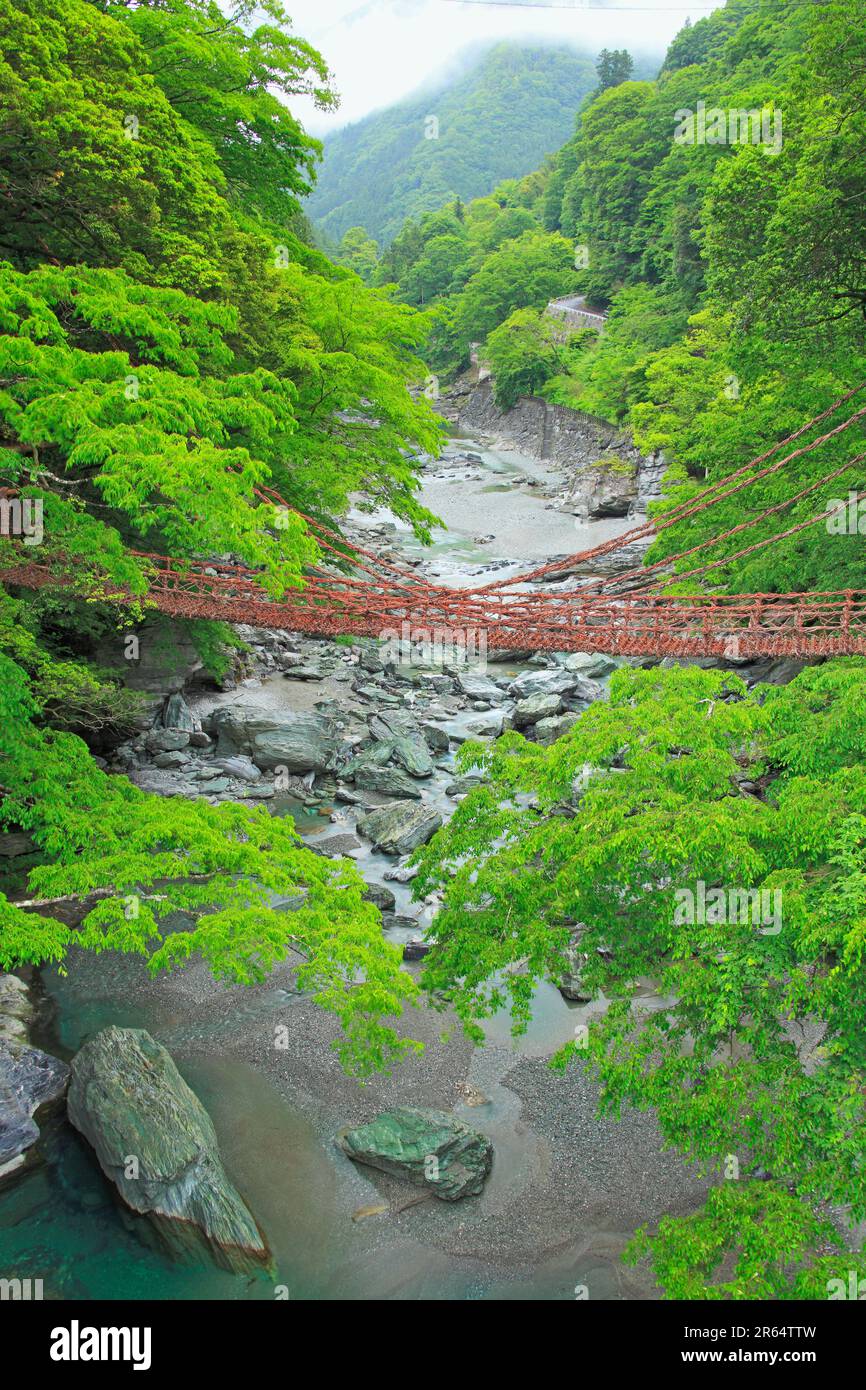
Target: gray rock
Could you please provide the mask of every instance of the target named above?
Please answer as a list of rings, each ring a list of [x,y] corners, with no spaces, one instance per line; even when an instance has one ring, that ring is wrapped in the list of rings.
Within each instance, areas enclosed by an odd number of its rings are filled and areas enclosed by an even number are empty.
[[[501,703],[505,697],[503,690],[488,677],[478,672],[472,671],[465,671],[457,674],[457,684],[463,694],[472,699],[482,699],[494,703]]]
[[[410,735],[394,737],[392,758],[413,777],[424,778],[431,776],[434,770],[434,765],[426,742],[423,736],[417,732]]]
[[[565,952],[565,969],[558,983],[558,988],[565,999],[577,1002],[590,1002],[592,995],[583,984],[581,974],[589,958],[588,953],[581,950],[580,945],[581,939],[586,929],[581,923],[574,930]]]
[[[403,947],[402,955],[403,961],[416,961],[424,958],[432,950],[432,943],[426,942],[418,937],[413,937],[410,941],[405,943]]]
[[[359,768],[376,767],[383,767],[390,761],[393,749],[393,743],[391,739],[377,741],[364,748],[340,769],[340,776],[346,780],[353,780]]]
[[[184,730],[192,734],[195,730],[195,720],[181,693],[175,692],[169,696],[162,714],[162,723],[167,728]]]
[[[413,715],[407,710],[388,709],[376,712],[369,718],[369,726],[371,734],[378,740],[391,744],[396,737],[403,736],[410,736],[417,733],[417,728]]]
[[[314,836],[306,841],[307,847],[317,853],[330,858],[338,858],[343,857],[361,849],[362,845],[355,835],[348,833],[342,833],[326,836]]]
[[[450,742],[447,731],[430,722],[424,722],[421,726],[421,731],[430,749],[435,752],[448,753]]]
[[[230,776],[243,781],[258,782],[262,775],[261,770],[254,764],[250,758],[243,755],[237,755],[232,757],[217,759],[213,765]]]
[[[190,741],[190,735],[188,731],[176,729],[160,729],[151,731],[147,736],[145,741],[148,752],[152,754],[180,751],[188,746]]]
[[[386,870],[383,875],[384,879],[388,881],[396,881],[404,884],[411,881],[417,876],[420,871],[419,866],[406,864],[399,866],[395,866]]]
[[[578,652],[569,654],[563,662],[565,669],[578,673],[588,678],[598,680],[613,672],[616,668],[617,663],[611,658],[603,654],[583,653]]]
[[[382,913],[382,922],[385,929],[391,931],[411,931],[417,933],[419,924],[416,918],[407,915],[394,912]]]
[[[217,709],[213,716],[213,728],[217,738],[217,752],[221,757],[245,753],[262,771],[283,767],[290,773],[328,770],[334,763],[340,743],[338,730],[334,721],[325,715],[311,713],[276,716],[269,710],[251,705],[234,705]]]
[[[626,516],[637,499],[638,491],[638,471],[633,460],[625,460],[616,456],[609,456],[598,460],[581,470],[569,500],[579,514],[598,519],[621,517]]]
[[[158,753],[154,759],[155,766],[164,769],[176,769],[184,767],[190,762],[189,756],[185,753],[181,751],[169,751]]]
[[[416,847],[427,842],[442,824],[442,817],[427,805],[408,801],[399,801],[387,806],[374,809],[358,819],[357,828],[360,833],[372,841],[374,847],[388,854],[401,855],[410,853]]]
[[[25,832],[12,832],[0,835],[0,858],[13,858],[32,853],[35,849],[35,843],[30,835]]]
[[[468,721],[466,726],[468,733],[481,737],[498,737],[503,732],[505,720],[504,712],[500,710],[492,710],[487,714]]]
[[[355,785],[359,788],[390,796],[420,800],[422,795],[415,781],[405,772],[397,768],[367,764],[357,768],[355,772]]]
[[[388,705],[395,706],[400,703],[398,696],[387,693],[382,688],[374,686],[370,684],[365,684],[356,687],[356,693],[377,703],[377,705]]]
[[[118,673],[127,688],[159,696],[160,706],[166,693],[182,690],[194,674],[202,669],[202,660],[192,640],[183,628],[172,619],[160,617],[151,622],[146,622],[137,627],[138,645],[136,659],[124,659],[125,634],[113,633],[102,639],[94,655],[97,666],[112,668]]]
[[[473,790],[478,786],[482,784],[483,779],[479,776],[471,774],[463,774],[456,777],[452,782],[447,785],[445,789],[448,796],[462,796]]]
[[[512,682],[509,688],[509,694],[519,701],[538,694],[554,694],[565,695],[588,704],[605,696],[605,689],[595,682],[584,678],[579,673],[560,668],[550,669],[524,672]]]
[[[0,1039],[0,1175],[18,1166],[24,1153],[38,1139],[40,1131],[33,1118],[39,1107],[62,1096],[69,1080],[69,1068],[64,1062],[22,1042]]]
[[[488,647],[486,654],[486,660],[488,664],[506,663],[511,664],[521,664],[530,660],[533,656],[533,650],[528,648],[512,649],[494,648]]]
[[[493,1148],[488,1138],[470,1129],[454,1116],[441,1111],[399,1107],[384,1113],[368,1124],[343,1131],[336,1140],[339,1147],[352,1160],[407,1179],[415,1185],[427,1188],[438,1198],[449,1202],[479,1194],[492,1166]]]
[[[17,976],[5,973],[0,975],[0,1017],[14,1017],[18,1019],[30,1021],[34,1017],[35,1011],[31,1002],[27,985]]]
[[[579,712],[567,712],[556,716],[539,720],[531,727],[531,737],[538,743],[544,746],[548,746],[564,735],[581,717]]]
[[[562,705],[561,695],[555,693],[531,695],[519,701],[513,713],[513,721],[516,728],[522,728],[536,724],[539,720],[553,717],[561,711]]]
[[[396,905],[395,894],[382,884],[372,883],[367,885],[363,895],[364,900],[371,902],[382,912],[392,912]]]
[[[244,1270],[267,1259],[269,1251],[252,1215],[224,1172],[213,1127],[207,1112],[181,1076],[168,1052],[145,1031],[111,1026],[87,1042],[73,1060],[68,1102],[69,1118],[94,1149],[102,1170],[115,1185],[125,1203],[136,1212],[149,1216],[174,1248],[188,1249],[197,1231],[217,1262],[232,1270]],[[128,1176],[136,1159],[137,1177]]]

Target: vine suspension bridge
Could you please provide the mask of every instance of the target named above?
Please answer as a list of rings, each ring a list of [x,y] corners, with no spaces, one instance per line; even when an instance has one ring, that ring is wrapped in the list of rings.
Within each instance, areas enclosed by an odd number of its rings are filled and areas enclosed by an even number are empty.
[[[866,450],[732,527],[654,563],[578,581],[579,587],[551,594],[528,587],[553,575],[575,574],[581,567],[654,538],[842,436],[866,418],[865,406],[809,441],[790,447],[823,424],[866,387],[865,381],[767,452],[652,520],[647,520],[614,539],[531,570],[473,588],[451,588],[435,584],[346,540],[307,516],[302,516],[324,557],[305,578],[304,587],[273,599],[264,589],[261,575],[241,565],[138,554],[149,567],[148,603],[172,617],[216,619],[327,636],[350,635],[379,637],[396,630],[417,640],[460,640],[460,635],[483,633],[488,649],[528,649],[687,657],[817,656],[866,654],[866,590],[779,593],[671,595],[664,592],[671,584],[690,581],[827,521],[826,507],[787,529],[774,530],[776,516],[843,476],[866,458]],[[19,551],[18,563],[0,570],[4,582],[36,589],[70,582],[60,562],[36,563]],[[287,506],[275,491],[257,488],[259,502],[282,508]],[[737,537],[758,526],[760,538],[737,549]],[[714,559],[711,552],[728,541],[735,546]]]

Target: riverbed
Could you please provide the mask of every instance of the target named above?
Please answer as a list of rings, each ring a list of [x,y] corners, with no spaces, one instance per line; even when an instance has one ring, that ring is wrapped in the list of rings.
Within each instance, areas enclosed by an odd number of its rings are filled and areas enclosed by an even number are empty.
[[[0,1188],[0,1271],[43,1280],[46,1298],[113,1299],[641,1299],[659,1297],[647,1270],[626,1268],[618,1256],[636,1225],[697,1206],[704,1188],[699,1177],[673,1154],[664,1152],[652,1115],[627,1112],[618,1124],[596,1117],[596,1091],[577,1068],[555,1076],[547,1060],[603,1002],[573,1005],[552,984],[539,987],[530,1031],[515,1043],[507,1017],[489,1021],[485,1048],[468,1044],[446,1016],[424,1008],[411,1011],[404,1030],[425,1043],[425,1053],[361,1087],[343,1074],[331,1046],[337,1031],[331,1019],[296,992],[288,964],[261,986],[225,988],[197,963],[170,977],[151,980],[139,961],[112,953],[97,957],[72,951],[66,974],[42,972],[50,1015],[37,1042],[69,1058],[87,1037],[110,1023],[145,1028],[164,1044],[212,1116],[226,1170],[258,1219],[274,1253],[274,1268],[255,1276],[228,1274],[208,1262],[180,1265],[151,1245],[147,1223],[122,1209],[86,1146],[61,1117],[47,1118],[36,1157]],[[468,583],[601,540],[628,528],[626,521],[578,522],[550,501],[557,477],[539,461],[464,439],[448,444],[443,460],[425,471],[421,500],[448,524],[424,555],[425,573],[452,583]],[[451,1110],[494,1142],[494,1168],[481,1196],[450,1204],[427,1198],[393,1178],[354,1166],[332,1142],[340,1127],[367,1120],[394,1103]],[[292,709],[335,692],[276,675],[257,684],[256,699]],[[314,801],[295,811],[299,830],[310,842],[333,828],[334,805]],[[411,561],[422,553],[407,528],[379,514],[353,518],[360,527],[393,527],[394,542]],[[353,856],[368,882],[383,882],[390,860],[363,845]],[[408,886],[391,881],[398,913],[426,921]],[[425,795],[447,814],[447,768],[441,768]],[[232,702],[236,694],[200,696],[201,709]],[[407,927],[391,928],[394,940],[406,940]],[[354,825],[351,808],[343,808],[346,829]]]

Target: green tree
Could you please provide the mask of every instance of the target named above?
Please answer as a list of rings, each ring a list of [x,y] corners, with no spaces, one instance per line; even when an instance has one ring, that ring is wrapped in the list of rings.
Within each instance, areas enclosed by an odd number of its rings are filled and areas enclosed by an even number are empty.
[[[480,767],[486,778],[417,857],[416,894],[445,894],[422,979],[434,1004],[454,1006],[470,1035],[481,1038],[478,1021],[508,1004],[519,1032],[529,1020],[536,981],[561,976],[571,934],[580,927],[587,988],[611,1001],[583,1039],[566,1045],[558,1064],[584,1063],[601,1088],[601,1110],[616,1117],[623,1105],[654,1109],[665,1140],[737,1192],[711,1195],[702,1216],[666,1220],[635,1252],[649,1251],[669,1296],[794,1297],[805,1279],[827,1278],[827,1264],[817,1264],[826,1203],[841,1209],[852,1226],[866,1215],[862,1157],[866,1135],[866,1051],[860,1019],[866,998],[866,782],[861,704],[866,692],[866,663],[856,660],[808,670],[789,685],[748,692],[738,676],[688,667],[672,671],[620,669],[611,680],[610,699],[593,704],[567,734],[548,749],[508,733],[491,748],[466,747],[459,765]],[[654,980],[658,1001],[651,1010],[641,1006],[637,980]],[[848,1269],[854,1257],[846,1251],[835,1259],[835,1274]]]
[[[560,234],[529,231],[515,239],[504,242],[469,280],[460,298],[458,313],[461,330],[467,341],[486,336],[515,309],[527,307],[541,308],[553,298],[567,294],[576,284],[573,246]]]
[[[221,980],[258,981],[277,961],[297,952],[301,984],[342,1023],[341,1056],[359,1075],[388,1064],[414,1045],[397,1038],[392,1022],[414,992],[351,865],[326,863],[300,845],[291,823],[245,809],[158,798],[98,769],[82,739],[125,731],[136,716],[134,701],[86,657],[95,628],[117,628],[149,616],[147,551],[183,558],[231,554],[259,571],[262,588],[276,597],[303,583],[305,568],[322,557],[299,516],[262,503],[255,489],[269,483],[300,509],[339,521],[353,493],[367,506],[389,505],[424,534],[431,517],[419,504],[411,454],[437,446],[441,428],[427,401],[407,390],[426,374],[418,353],[428,322],[385,290],[373,290],[304,242],[298,196],[308,187],[318,150],[278,97],[305,91],[325,105],[332,101],[323,59],[288,32],[280,5],[242,6],[230,16],[203,0],[99,6],[80,0],[26,0],[0,10],[0,89],[5,97],[0,163],[7,210],[0,267],[0,480],[43,504],[45,536],[38,557],[58,579],[37,597],[0,598],[0,825],[28,829],[40,854],[22,907],[19,894],[0,900],[0,966],[63,960],[72,938],[66,922],[75,899],[83,912],[76,945],[135,951],[155,970],[174,967],[198,953]],[[223,660],[224,631],[207,624],[192,634],[212,666]],[[14,543],[1,538],[0,567],[18,562]],[[171,931],[171,913],[186,913],[190,930]],[[273,894],[296,903],[285,913],[270,908]]]
[[[633,59],[627,50],[623,49],[610,50],[604,48],[600,51],[596,64],[596,70],[598,77],[598,91],[602,92],[623,82],[630,80],[634,67]]]
[[[342,238],[337,254],[337,261],[356,274],[368,285],[371,281],[378,262],[378,247],[375,241],[369,237],[364,228],[359,226],[348,229]]]
[[[557,325],[544,312],[533,309],[520,309],[513,313],[487,337],[485,357],[494,377],[494,392],[497,405],[505,409],[514,405],[519,396],[539,393],[546,382],[554,375],[561,363],[562,357],[557,337]]]

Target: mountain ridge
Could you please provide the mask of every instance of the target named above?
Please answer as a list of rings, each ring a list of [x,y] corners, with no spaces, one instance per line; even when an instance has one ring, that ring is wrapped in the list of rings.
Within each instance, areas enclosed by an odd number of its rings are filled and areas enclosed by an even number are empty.
[[[431,82],[398,103],[375,112],[327,137],[316,187],[305,203],[306,212],[323,237],[337,242],[350,227],[361,225],[382,245],[387,245],[408,219],[439,208],[452,198],[470,199],[490,192],[502,179],[523,176],[564,143],[573,131],[575,113],[597,82],[594,58],[575,47],[534,41],[531,45],[502,41],[475,51],[477,59],[453,77]]]

